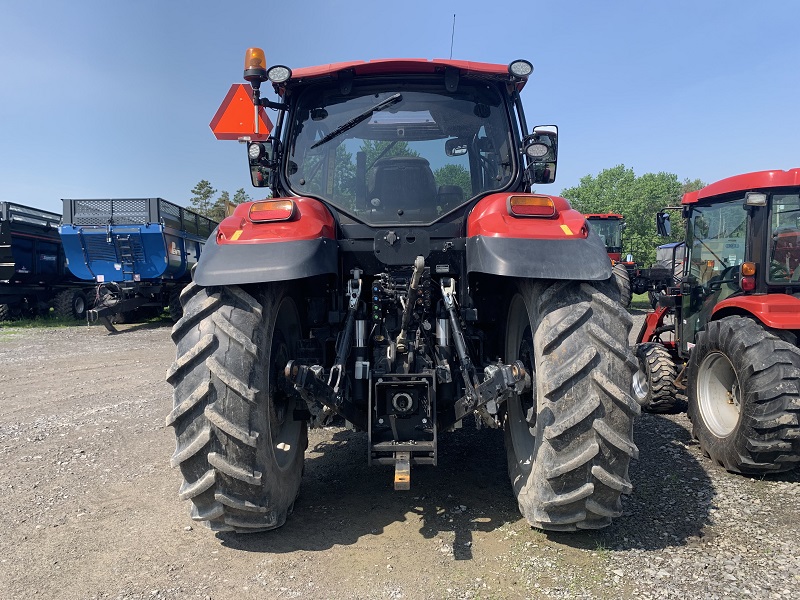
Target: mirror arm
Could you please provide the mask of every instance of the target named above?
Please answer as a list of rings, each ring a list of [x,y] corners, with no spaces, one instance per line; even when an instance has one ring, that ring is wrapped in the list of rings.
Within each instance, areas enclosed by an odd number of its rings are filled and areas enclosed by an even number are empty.
[[[277,110],[284,111],[288,109],[288,105],[284,103],[273,102],[265,98],[259,98],[258,103],[261,106]]]

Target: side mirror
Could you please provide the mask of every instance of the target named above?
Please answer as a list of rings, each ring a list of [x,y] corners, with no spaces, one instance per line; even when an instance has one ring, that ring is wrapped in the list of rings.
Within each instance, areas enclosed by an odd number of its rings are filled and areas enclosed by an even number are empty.
[[[262,142],[249,142],[247,146],[248,160],[251,178],[251,182],[254,187],[266,187],[270,185],[271,172],[274,168],[274,148],[273,141],[270,139]]]
[[[664,237],[669,237],[671,233],[671,228],[670,215],[665,212],[659,212],[656,214],[657,228],[657,232],[659,236]]]
[[[445,154],[450,157],[455,156],[461,156],[466,154],[468,150],[468,146],[467,141],[461,138],[452,138],[445,141]]]
[[[548,126],[535,126],[532,133],[524,139],[524,151],[528,159],[527,173],[531,183],[551,183],[555,181],[558,149],[558,133],[557,126],[552,125]]]

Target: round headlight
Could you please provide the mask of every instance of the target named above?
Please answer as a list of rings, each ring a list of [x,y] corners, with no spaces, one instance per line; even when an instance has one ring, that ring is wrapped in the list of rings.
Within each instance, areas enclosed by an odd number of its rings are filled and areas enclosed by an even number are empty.
[[[533,71],[533,65],[528,61],[519,59],[521,60],[516,60],[509,64],[509,73],[515,76],[520,77],[526,77],[530,75]]]
[[[251,160],[256,160],[261,157],[262,151],[262,147],[260,143],[251,143],[248,147],[248,155]]]
[[[286,81],[290,78],[292,73],[290,68],[282,65],[276,65],[267,70],[267,75],[268,79],[274,83],[281,83]]]
[[[544,158],[549,152],[549,148],[546,144],[540,143],[535,143],[526,147],[525,151],[528,157],[535,160]]]

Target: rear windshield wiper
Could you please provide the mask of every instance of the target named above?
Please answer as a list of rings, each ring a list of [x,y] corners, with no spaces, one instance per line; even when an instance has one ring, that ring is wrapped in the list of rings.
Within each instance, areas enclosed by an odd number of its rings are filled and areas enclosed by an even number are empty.
[[[354,127],[370,117],[373,113],[384,109],[402,100],[402,94],[398,93],[391,96],[353,118],[342,125],[325,136],[320,140],[312,145],[309,149],[313,149],[329,141],[344,132]]]

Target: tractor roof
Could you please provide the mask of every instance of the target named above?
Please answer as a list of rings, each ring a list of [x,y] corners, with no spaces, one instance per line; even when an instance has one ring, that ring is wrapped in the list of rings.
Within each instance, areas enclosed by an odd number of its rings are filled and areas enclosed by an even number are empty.
[[[445,68],[449,67],[459,69],[462,76],[468,76],[499,81],[516,82],[517,89],[521,90],[525,83],[526,79],[510,75],[508,65],[444,59],[407,59],[379,59],[367,61],[353,61],[293,69],[291,78],[283,84],[276,85],[276,89],[286,85],[290,86],[328,77],[337,78],[342,71],[352,71],[355,76],[394,75],[406,75],[443,73]]]
[[[800,167],[786,171],[779,170],[754,172],[730,177],[711,184],[697,191],[689,192],[683,195],[682,204],[694,204],[703,199],[741,191],[750,191],[782,187],[800,186]]]
[[[595,213],[590,214],[584,214],[584,217],[588,219],[591,218],[598,219],[624,219],[623,215],[614,213],[601,213],[603,214]]]

